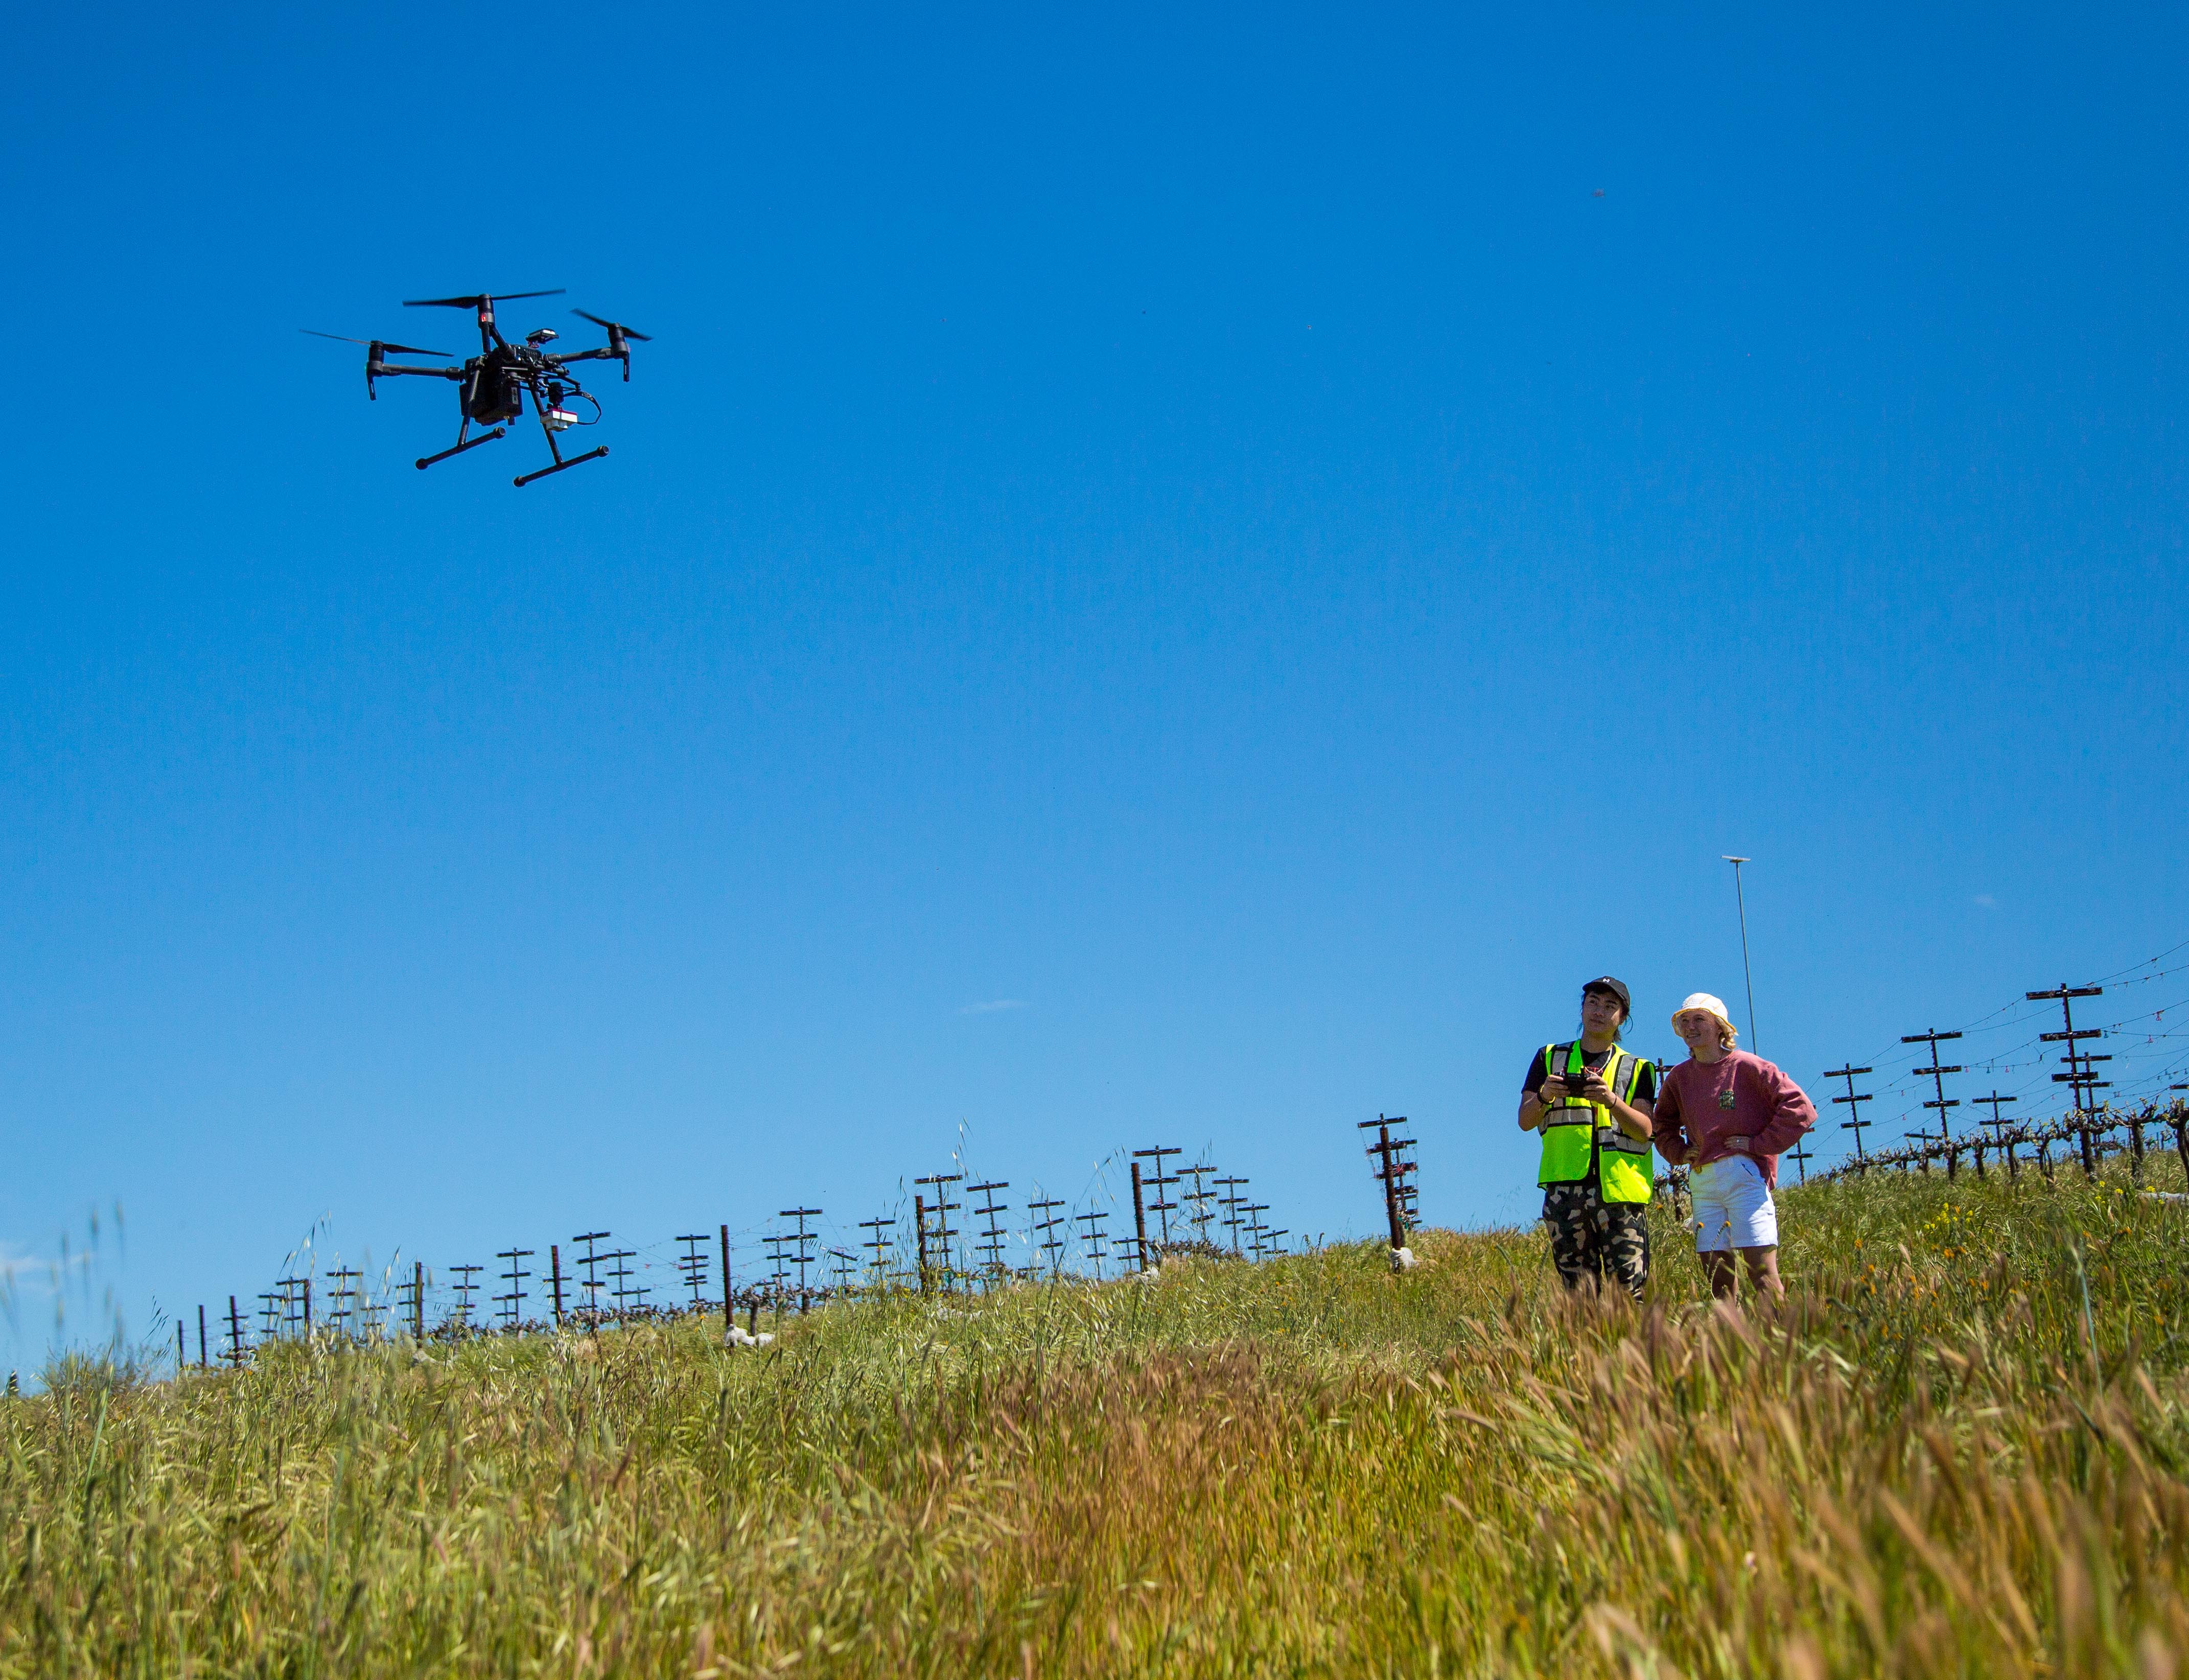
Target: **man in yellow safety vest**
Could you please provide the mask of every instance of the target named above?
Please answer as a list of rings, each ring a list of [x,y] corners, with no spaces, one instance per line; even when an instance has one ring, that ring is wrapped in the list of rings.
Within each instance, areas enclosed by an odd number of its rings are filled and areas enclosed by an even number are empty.
[[[1613,1281],[1638,1300],[1647,1281],[1649,1260],[1646,1211],[1652,1192],[1651,1140],[1658,1075],[1653,1064],[1623,1049],[1617,1040],[1631,1010],[1627,987],[1608,975],[1589,981],[1581,992],[1581,1033],[1574,1042],[1546,1045],[1536,1054],[1524,1080],[1517,1123],[1542,1136],[1539,1182],[1545,1192],[1543,1213],[1558,1272],[1570,1290],[1587,1278]]]

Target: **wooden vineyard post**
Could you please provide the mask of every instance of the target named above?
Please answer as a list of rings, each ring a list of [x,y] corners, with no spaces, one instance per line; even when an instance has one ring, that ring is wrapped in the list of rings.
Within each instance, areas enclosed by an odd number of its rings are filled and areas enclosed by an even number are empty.
[[[2027,992],[2028,1001],[2058,1001],[2062,1004],[2064,1032],[2039,1034],[2041,1042],[2062,1042],[2067,1048],[2062,1058],[2070,1071],[2051,1076],[2052,1083],[2070,1084],[2078,1116],[2083,1116],[2096,1105],[2096,1091],[2110,1086],[2111,1081],[2097,1078],[2094,1064],[2112,1060],[2111,1055],[2078,1052],[2080,1041],[2103,1037],[2103,1029],[2075,1029],[2072,1018],[2072,998],[2102,995],[2103,987],[2070,987],[2064,983],[2055,990]],[[2095,1176],[2097,1163],[2090,1130],[2085,1123],[2076,1128],[2085,1177]],[[2043,1158],[2050,1178],[2049,1151]]]
[[[1074,1217],[1073,1222],[1084,1224],[1088,1229],[1082,1241],[1097,1281],[1103,1279],[1102,1264],[1107,1257],[1106,1235],[1101,1228],[1109,1216],[1106,1212],[1092,1211]]]
[[[1379,1164],[1376,1176],[1383,1184],[1389,1246],[1394,1254],[1406,1247],[1406,1225],[1400,1185],[1405,1175],[1414,1170],[1412,1163],[1402,1160],[1398,1152],[1412,1140],[1394,1140],[1390,1134],[1391,1125],[1406,1123],[1406,1117],[1378,1117],[1376,1120],[1356,1123],[1359,1129],[1377,1128],[1377,1140],[1368,1146],[1367,1153],[1378,1157]]]
[[[948,1200],[948,1185],[964,1181],[965,1174],[933,1174],[914,1179],[915,1184],[933,1187],[935,1193],[934,1202],[927,1206],[926,1212],[933,1216],[931,1226],[926,1229],[926,1235],[934,1240],[935,1248],[930,1252],[923,1242],[922,1251],[939,1269],[944,1290],[950,1288],[952,1262],[950,1238],[958,1233],[948,1225],[949,1213],[963,1206]]]
[[[993,1288],[1004,1270],[1003,1259],[1004,1238],[997,1218],[1009,1205],[995,1203],[993,1194],[996,1190],[1009,1187],[1008,1181],[987,1181],[966,1185],[966,1194],[983,1194],[984,1207],[972,1211],[981,1215],[986,1222],[982,1242],[976,1247],[983,1258],[981,1274],[984,1287]]]
[[[1137,1259],[1136,1270],[1144,1272],[1147,1270],[1147,1245],[1141,1169],[1136,1159],[1130,1163],[1131,1180],[1136,1230]]]
[[[810,1299],[807,1280],[807,1267],[812,1259],[811,1247],[814,1236],[806,1228],[806,1220],[819,1217],[823,1209],[800,1207],[790,1210],[779,1210],[778,1217],[796,1219],[797,1225],[795,1234],[789,1239],[795,1247],[795,1261],[798,1275],[799,1311],[802,1316],[809,1309]]]
[[[861,1245],[872,1249],[874,1282],[878,1291],[885,1285],[888,1278],[887,1259],[891,1244],[886,1232],[897,1223],[894,1216],[881,1216],[859,1222],[860,1228],[871,1230],[874,1235]]]
[[[1054,1208],[1066,1205],[1061,1199],[1044,1197],[1028,1202],[1030,1220],[1029,1245],[1038,1242],[1039,1252],[1044,1254],[1052,1276],[1061,1275],[1065,1242],[1055,1236],[1051,1234],[1066,1223],[1065,1218],[1054,1213]]]
[[[521,1267],[521,1259],[533,1257],[535,1252],[513,1248],[497,1253],[494,1258],[509,1260],[510,1270],[501,1277],[512,1286],[509,1293],[495,1298],[509,1332],[515,1333],[522,1329],[523,1295],[522,1281],[533,1275]]]
[[[466,1334],[470,1334],[472,1327],[470,1313],[476,1288],[476,1276],[485,1269],[478,1264],[467,1264],[450,1266],[450,1270],[458,1280],[455,1287],[458,1296],[457,1317]]]
[[[1240,1219],[1239,1209],[1247,1199],[1239,1193],[1240,1188],[1250,1182],[1247,1178],[1235,1175],[1214,1179],[1216,1186],[1228,1192],[1218,1201],[1226,1210],[1225,1224],[1230,1235],[1232,1254],[1237,1258],[1242,1253],[1239,1238]]]
[[[1957,1151],[1952,1149],[1949,1109],[1960,1105],[1960,1100],[1943,1098],[1943,1076],[1964,1071],[1960,1065],[1941,1066],[1937,1048],[1940,1043],[1961,1038],[1961,1032],[1940,1032],[1932,1028],[1922,1034],[1902,1036],[1903,1044],[1926,1043],[1930,1049],[1932,1066],[1910,1069],[1912,1075],[1933,1077],[1936,1098],[1921,1104],[1925,1109],[1937,1109],[1940,1115],[1941,1132],[1938,1141],[1944,1146],[1949,1179],[1954,1178],[1957,1166]],[[1926,1174],[1929,1168],[1927,1156],[1922,1166]]]
[[[2014,1140],[2007,1129],[2013,1123],[2002,1119],[1999,1112],[2001,1106],[2018,1101],[2017,1098],[1994,1091],[1991,1094],[1974,1099],[1972,1102],[1988,1106],[1992,1110],[1992,1117],[1978,1123],[1994,1133],[1994,1146],[2002,1149],[2005,1153],[2010,1171],[2010,1183],[2018,1181],[2018,1162],[2014,1148]],[[1983,1169],[1981,1152],[1978,1157],[1978,1171],[1981,1177]]]
[[[915,1193],[916,1259],[919,1289],[923,1297],[930,1293],[930,1284],[925,1196]]]
[[[1852,1111],[1850,1121],[1841,1124],[1841,1128],[1853,1131],[1857,1154],[1858,1176],[1866,1176],[1868,1159],[1862,1136],[1863,1128],[1875,1123],[1861,1118],[1860,1104],[1873,1100],[1869,1094],[1856,1094],[1853,1082],[1856,1076],[1872,1072],[1871,1067],[1855,1067],[1849,1064],[1838,1070],[1828,1070],[1824,1077],[1846,1078],[1848,1094],[1830,1099],[1834,1105],[1848,1105]]]
[[[680,1234],[675,1240],[684,1246],[685,1252],[676,1262],[684,1286],[690,1291],[693,1313],[696,1316],[703,1306],[705,1260],[699,1249],[704,1240],[704,1234]]]
[[[722,1285],[724,1292],[723,1312],[725,1332],[734,1326],[734,1293],[732,1284],[729,1237],[727,1223],[722,1221],[719,1226]]]
[[[597,1251],[597,1242],[608,1239],[612,1233],[604,1230],[575,1235],[570,1241],[586,1243],[587,1253],[581,1257],[574,1257],[574,1261],[586,1266],[587,1276],[584,1281],[572,1280],[583,1293],[581,1307],[589,1332],[597,1333],[599,1318],[597,1266],[602,1257]]]
[[[1152,1169],[1143,1181],[1146,1189],[1154,1191],[1155,1200],[1146,1204],[1145,1211],[1156,1213],[1158,1219],[1158,1250],[1167,1249],[1171,1241],[1168,1221],[1168,1212],[1177,1210],[1179,1204],[1168,1199],[1168,1190],[1181,1181],[1178,1175],[1166,1174],[1163,1166],[1163,1157],[1182,1155],[1182,1149],[1176,1146],[1157,1146],[1132,1152],[1134,1158],[1152,1160]]]

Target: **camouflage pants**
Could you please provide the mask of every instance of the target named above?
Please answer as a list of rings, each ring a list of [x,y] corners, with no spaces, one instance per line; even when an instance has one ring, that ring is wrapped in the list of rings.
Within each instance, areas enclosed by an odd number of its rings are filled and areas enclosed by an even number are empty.
[[[1615,1283],[1641,1300],[1649,1270],[1649,1246],[1645,1203],[1604,1203],[1595,1182],[1585,1182],[1546,1186],[1542,1219],[1549,1231],[1553,1257],[1562,1281],[1570,1290],[1579,1287],[1585,1277]]]

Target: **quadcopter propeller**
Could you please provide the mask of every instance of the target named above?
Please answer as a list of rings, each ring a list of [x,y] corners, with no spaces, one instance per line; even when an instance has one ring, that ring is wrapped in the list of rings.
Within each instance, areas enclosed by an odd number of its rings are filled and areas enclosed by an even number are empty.
[[[563,294],[566,288],[554,288],[543,291],[512,294],[484,294],[427,300],[405,300],[404,307],[433,307],[478,308],[482,303]]]
[[[610,321],[580,309],[573,308],[572,313],[606,329],[613,334],[642,342],[651,342],[650,337],[619,323]]]
[[[382,341],[364,341],[344,336],[329,334],[309,329],[299,329],[300,332],[341,342],[368,346],[376,343],[383,352],[444,356],[453,354],[444,351],[399,345]]]

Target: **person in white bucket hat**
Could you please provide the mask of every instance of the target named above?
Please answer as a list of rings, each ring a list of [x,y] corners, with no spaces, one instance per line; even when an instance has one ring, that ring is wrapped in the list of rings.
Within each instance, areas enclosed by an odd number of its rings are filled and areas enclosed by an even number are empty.
[[[1778,1226],[1773,1197],[1779,1156],[1816,1124],[1812,1100],[1776,1065],[1735,1048],[1737,1035],[1721,998],[1699,992],[1687,997],[1671,1019],[1674,1030],[1690,1049],[1689,1060],[1666,1070],[1653,1117],[1654,1143],[1670,1162],[1688,1165],[1699,1255],[1717,1298],[1734,1299],[1738,1293],[1734,1253],[1740,1254],[1756,1291],[1776,1301],[1785,1290],[1777,1265]]]

